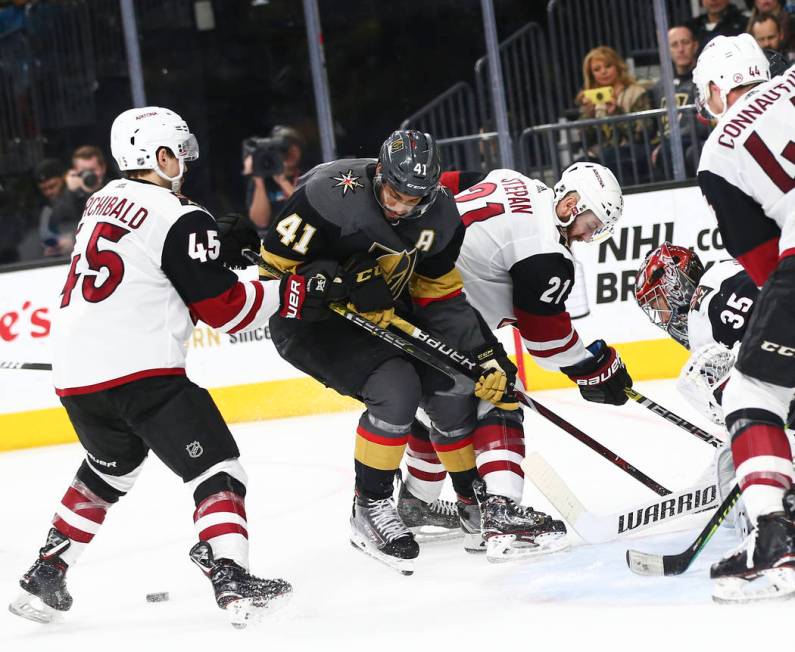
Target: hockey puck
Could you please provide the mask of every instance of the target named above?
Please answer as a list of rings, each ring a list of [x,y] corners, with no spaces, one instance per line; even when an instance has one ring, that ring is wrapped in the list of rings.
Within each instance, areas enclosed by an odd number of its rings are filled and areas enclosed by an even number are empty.
[[[156,593],[148,593],[146,596],[146,600],[151,603],[169,601],[169,592],[158,592]]]

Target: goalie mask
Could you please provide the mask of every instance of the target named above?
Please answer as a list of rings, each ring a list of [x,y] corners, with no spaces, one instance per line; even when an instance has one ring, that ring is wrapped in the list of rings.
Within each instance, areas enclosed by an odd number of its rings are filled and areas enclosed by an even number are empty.
[[[435,141],[431,135],[414,130],[394,131],[382,145],[379,156],[380,172],[374,176],[373,186],[376,199],[383,209],[385,208],[381,198],[384,182],[400,193],[414,197],[419,197],[420,201],[399,219],[416,219],[423,215],[433,204],[438,194],[441,169],[439,153]]]
[[[651,251],[646,257],[637,274],[634,294],[639,306],[654,324],[661,328],[682,345],[689,349],[688,332],[688,315],[691,299],[704,272],[704,268],[696,253],[690,249],[664,242],[661,246]]]
[[[577,192],[579,196],[578,202],[568,219],[564,221],[555,214],[555,218],[558,225],[565,228],[571,225],[579,214],[590,210],[601,221],[602,226],[594,230],[590,242],[602,240],[610,236],[623,211],[623,197],[621,188],[614,174],[607,168],[598,163],[574,163],[563,172],[559,181],[554,185],[554,207],[567,195],[572,192]]]
[[[173,191],[178,193],[185,171],[185,161],[198,160],[199,152],[198,144],[194,135],[190,133],[186,122],[177,114],[167,109],[159,107],[142,107],[125,111],[118,115],[112,124],[110,137],[112,154],[121,171],[136,170],[152,170],[159,176],[170,183]],[[162,147],[168,148],[179,161],[179,174],[173,177],[166,175],[157,163],[157,152]]]

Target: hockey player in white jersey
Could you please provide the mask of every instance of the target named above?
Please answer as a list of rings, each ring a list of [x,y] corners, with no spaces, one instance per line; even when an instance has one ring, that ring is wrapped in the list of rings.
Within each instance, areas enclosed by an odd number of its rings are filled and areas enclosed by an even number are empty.
[[[737,602],[791,598],[795,593],[795,499],[792,454],[783,426],[795,387],[795,366],[792,361],[795,348],[795,219],[795,181],[792,176],[795,146],[789,137],[795,113],[795,68],[769,81],[768,61],[750,35],[714,38],[700,55],[694,74],[700,108],[719,121],[704,147],[698,172],[699,184],[715,214],[727,251],[741,263],[757,286],[762,287],[723,396],[723,405],[739,485],[754,529],[742,546],[711,566],[714,583],[713,596],[716,601]]]
[[[198,144],[183,120],[173,112],[156,106],[123,111],[114,121],[111,131],[111,151],[125,177],[108,184],[89,199],[82,217],[54,325],[53,374],[56,391],[87,454],[56,510],[51,529],[36,561],[20,581],[23,592],[9,607],[14,614],[45,623],[73,605],[64,577],[99,530],[109,509],[133,487],[150,449],[187,484],[195,500],[194,524],[199,541],[189,555],[211,581],[218,607],[226,609],[234,625],[245,625],[291,594],[291,585],[282,579],[259,579],[248,572],[248,530],[245,507],[246,475],[239,462],[237,445],[209,394],[185,377],[186,343],[197,319],[229,334],[262,325],[280,305],[280,282],[241,281],[217,261],[219,254],[218,225],[208,212],[178,193],[188,162],[198,158]]]
[[[455,195],[457,205],[467,232],[456,266],[463,277],[465,294],[492,330],[512,323],[520,332],[527,350],[541,367],[566,373],[578,386],[585,400],[622,406],[628,399],[623,390],[633,384],[617,352],[600,339],[586,347],[572,325],[565,304],[574,282],[574,265],[569,246],[578,241],[589,242],[609,236],[622,213],[623,199],[619,184],[609,169],[594,163],[578,163],[565,170],[554,190],[513,170],[493,170],[482,181]],[[480,403],[478,409],[478,425],[472,435],[478,472],[485,484],[481,496],[483,536],[488,542],[490,559],[527,556],[561,548],[559,539],[549,548],[532,531],[533,509],[520,507],[525,477],[520,465],[525,453],[522,410],[507,410]],[[399,501],[399,510],[406,502],[421,501],[428,507],[437,500],[446,474],[434,450],[443,442],[421,440],[415,436],[409,440],[406,458],[408,473]],[[471,525],[466,506],[459,498],[459,511],[466,536],[465,547],[472,552],[478,549],[479,534]],[[457,191],[455,179],[445,179]]]

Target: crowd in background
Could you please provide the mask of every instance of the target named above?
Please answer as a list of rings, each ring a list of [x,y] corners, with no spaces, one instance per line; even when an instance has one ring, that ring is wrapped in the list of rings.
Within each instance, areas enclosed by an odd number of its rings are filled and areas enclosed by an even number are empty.
[[[0,264],[68,256],[73,246],[75,229],[88,197],[115,176],[108,165],[103,146],[82,145],[69,154],[68,164],[57,158],[43,158],[30,173],[37,190],[34,208],[28,205],[25,215],[10,209],[8,197],[17,191],[14,185],[0,181],[0,205],[4,228],[0,230]],[[745,10],[730,0],[701,0],[703,12],[685,24],[672,26],[667,35],[673,64],[675,100],[678,106],[693,104],[696,97],[691,75],[699,53],[714,36],[750,32],[762,47],[778,51],[788,63],[795,57],[795,17],[783,0],[747,0]],[[670,127],[666,119],[654,124],[648,118],[614,123],[609,121],[584,128],[579,158],[602,162],[622,180],[629,177],[628,166],[633,166],[634,178],[642,182],[671,178],[671,154]],[[606,43],[589,51],[582,62],[582,88],[574,100],[579,110],[574,119],[607,118],[655,108],[665,108],[666,100],[661,81],[653,79],[636,79],[627,60]],[[263,233],[293,191],[302,167],[302,157],[306,144],[301,134],[291,127],[275,126],[270,135],[270,148],[276,143],[278,169],[264,169],[267,156],[249,152],[242,157],[242,174],[247,178],[246,195],[240,198],[239,210],[246,213]],[[680,120],[687,176],[694,176],[699,150],[710,132],[710,125],[702,120],[684,120]],[[3,10],[7,21],[19,15],[24,2],[17,2]],[[228,161],[229,166],[239,165],[238,161]]]

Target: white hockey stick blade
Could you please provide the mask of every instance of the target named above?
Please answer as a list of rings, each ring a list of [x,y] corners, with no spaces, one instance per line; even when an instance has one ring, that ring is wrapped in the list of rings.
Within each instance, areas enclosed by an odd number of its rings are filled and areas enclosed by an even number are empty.
[[[635,550],[628,550],[626,558],[629,567],[632,572],[639,575],[648,576],[664,576],[664,569],[663,556],[656,554],[651,554],[642,552]]]
[[[683,516],[717,508],[720,503],[716,482],[709,480],[704,480],[682,491],[653,499],[620,512],[612,514],[598,514],[589,512],[560,476],[537,451],[525,458],[523,465],[528,478],[548,499],[574,531],[578,533],[585,542],[593,544],[615,540],[674,520]]]

